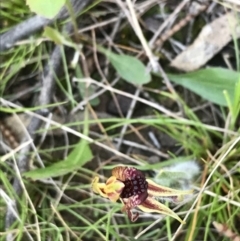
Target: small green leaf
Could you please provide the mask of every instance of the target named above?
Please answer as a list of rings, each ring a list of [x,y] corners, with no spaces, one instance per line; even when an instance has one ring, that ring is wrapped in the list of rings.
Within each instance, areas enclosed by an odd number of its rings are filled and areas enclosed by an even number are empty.
[[[52,40],[53,41],[57,44],[62,44],[64,42],[64,38],[60,33],[60,32],[50,27],[46,26],[44,29],[43,36],[45,36]]]
[[[92,153],[89,144],[86,140],[82,139],[81,140],[75,147],[68,156],[65,160],[61,161],[50,166],[45,168],[38,169],[24,173],[23,175],[26,177],[34,179],[34,180],[39,179],[45,178],[54,177],[67,174],[77,170],[93,158]],[[83,134],[87,136],[88,134],[88,111],[86,107],[85,112],[85,119],[83,131]]]
[[[54,177],[67,174],[79,169],[81,167],[86,163],[92,159],[92,153],[90,148],[88,144],[85,140],[81,140],[69,155],[66,160],[61,161],[51,165],[51,166],[44,168],[34,170],[27,172],[23,174],[25,177],[35,179],[33,180]]]
[[[99,51],[106,55],[106,56],[109,60],[120,76],[125,80],[133,84],[142,85],[147,83],[151,81],[151,76],[149,72],[148,73],[146,68],[141,61],[134,57],[122,54],[120,55],[114,53],[101,47],[97,47]]]
[[[54,18],[59,12],[60,10],[64,5],[66,1],[67,0],[26,0],[26,3],[29,7],[32,12],[34,12],[39,15],[50,19]]]
[[[47,37],[51,40],[55,42],[57,44],[62,45],[60,44],[71,47],[76,48],[76,45],[70,41],[63,35],[58,31],[57,30],[47,26],[44,28],[44,32],[43,35]]]
[[[190,90],[204,98],[216,104],[223,106],[227,106],[227,102],[223,92],[226,91],[230,98],[232,104],[233,102],[234,95],[236,84],[240,77],[239,73],[228,69],[220,68],[208,68],[185,74],[168,74],[169,79],[174,82],[181,85],[186,88]]]
[[[234,98],[233,107],[233,113],[232,113],[235,117],[236,119],[239,114],[240,110],[240,76],[239,74],[239,78],[235,86]]]
[[[79,91],[81,95],[82,98],[88,97],[93,95],[96,91],[96,87],[92,85],[91,85],[87,87],[85,83],[78,82]],[[92,106],[96,106],[100,103],[100,99],[97,97],[95,98],[90,100],[89,102]],[[87,96],[86,95],[87,92]]]

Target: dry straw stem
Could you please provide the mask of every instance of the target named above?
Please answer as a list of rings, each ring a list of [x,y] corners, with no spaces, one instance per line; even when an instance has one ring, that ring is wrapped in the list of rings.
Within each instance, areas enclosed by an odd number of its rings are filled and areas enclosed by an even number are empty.
[[[169,117],[171,117],[177,120],[182,121],[183,124],[189,124],[189,126],[192,122],[185,118],[181,117],[179,113],[175,113],[168,110],[161,105],[152,102],[147,100],[140,97],[135,96],[129,93],[116,89],[111,86],[105,85],[91,78],[84,78],[80,79],[74,78],[74,81],[84,82],[88,82],[89,85],[92,84],[96,85],[106,90],[125,96],[129,98],[135,99],[140,102],[149,106],[155,109]],[[204,124],[202,124],[200,125],[209,130],[214,130],[220,132],[226,133],[230,135],[237,136],[239,135],[236,132],[222,128],[210,125]],[[86,100],[85,100],[81,102],[82,106],[84,106],[87,104],[88,100],[87,98]]]
[[[195,213],[194,211],[192,224],[189,235],[188,240],[193,240],[194,232],[197,225],[197,223],[198,219],[197,219],[201,203],[202,199],[202,194],[200,197],[199,195],[198,202],[196,204]],[[203,186],[206,179],[207,173],[207,165],[205,165],[203,172],[201,183],[201,186]]]
[[[41,106],[46,105],[50,103],[52,94],[55,84],[55,73],[60,73],[61,61],[61,50],[59,46],[56,46],[51,56],[49,61],[45,67],[42,81],[42,87],[38,99],[37,104]],[[0,51],[3,51],[7,49],[12,47],[17,41],[32,34],[50,22],[36,16],[32,18],[41,19],[40,24],[35,26],[29,23],[33,19],[30,19],[21,23],[4,34],[0,35]],[[31,201],[27,193],[22,181],[21,177],[21,173],[28,171],[29,162],[29,158],[27,155],[31,149],[31,145],[26,145],[20,149],[19,153],[19,157],[16,163],[17,176],[14,178],[13,185],[16,195],[21,196],[23,190],[29,201]],[[25,135],[20,142],[20,145],[30,140],[35,138],[35,131],[41,126],[42,120],[33,115],[29,124]],[[5,228],[9,229],[15,221],[17,219],[12,211],[8,206],[5,221]],[[89,3],[93,0],[86,0],[82,1],[72,0],[71,2],[74,7],[75,13],[77,13]],[[58,15],[58,18],[65,18],[69,15],[65,8],[63,8]],[[65,29],[67,33],[71,34],[73,31],[73,27],[71,22],[66,24]],[[13,240],[13,235],[9,234],[7,237],[7,241]],[[42,110],[37,112],[42,115],[48,111]],[[40,240],[40,232],[37,228],[37,234],[38,240]],[[33,211],[35,207],[30,203]],[[37,217],[35,222],[38,223]],[[33,147],[34,150],[34,144]]]
[[[200,190],[196,199],[193,203],[191,207],[183,220],[184,222],[187,219],[190,213],[190,212],[194,207],[197,204],[199,197],[200,199],[213,175],[225,159],[228,155],[239,142],[240,140],[240,136],[239,136],[229,143],[230,146],[228,148],[219,159],[218,161],[213,168],[213,169],[209,175],[206,181]],[[176,238],[178,234],[183,227],[182,223],[178,228],[174,235],[173,236],[171,240],[172,241],[176,240]]]
[[[208,6],[207,4],[203,4],[205,5],[201,5],[197,11],[197,12],[191,14],[191,13],[189,14],[184,18],[177,23],[170,29],[166,32],[156,41],[155,45],[158,46],[162,46],[165,41],[167,40],[177,32],[185,26],[194,18],[202,12],[206,10]]]
[[[120,135],[119,140],[117,144],[117,149],[120,150],[123,140],[123,138],[126,132],[129,125],[129,124],[125,123],[127,124],[124,124],[120,132]],[[134,99],[132,99],[129,109],[126,116],[126,119],[131,119],[133,112],[133,111],[135,107],[137,102],[135,97]],[[135,92],[134,96],[137,96],[137,98],[140,94],[140,88],[137,88]]]
[[[128,19],[129,23],[132,27],[140,41],[146,54],[148,57],[152,66],[152,68],[156,73],[158,70],[158,65],[156,57],[153,54],[144,36],[141,28],[139,24],[133,4],[131,1],[132,0],[126,0],[127,7],[126,7],[121,0],[116,0],[119,6],[123,11]],[[126,8],[128,7],[128,9]]]
[[[11,210],[12,214],[16,219],[17,220],[22,224],[22,221],[18,213],[16,206],[16,202],[9,197],[1,188],[0,190],[0,195],[1,199],[5,202],[8,209]],[[0,232],[0,237],[1,235],[1,234],[6,234],[7,236],[7,241],[9,240],[13,240],[18,234],[19,230],[15,229],[16,230],[11,230],[11,232],[6,231],[5,233],[4,232]],[[24,231],[26,235],[29,239],[30,241],[34,241],[30,233],[25,225],[22,225]]]
[[[166,85],[171,93],[172,93],[176,96],[177,96],[176,92],[166,74],[159,63],[158,62],[158,58],[153,54],[151,49],[143,34],[142,30],[139,24],[134,7],[131,1],[132,0],[126,0],[127,5],[129,9],[129,13],[128,11],[125,7],[120,0],[117,0],[120,6],[126,15],[132,27],[139,39],[147,56],[148,56],[151,67],[153,71],[153,72],[157,72],[161,73]]]
[[[240,241],[240,236],[232,231],[232,230],[227,227],[227,225],[222,224],[215,221],[214,220],[213,224],[216,229],[221,235],[226,237],[230,239],[232,241]]]
[[[65,126],[55,121],[51,120],[36,113],[28,111],[24,111],[24,113],[30,114],[29,115],[47,123],[49,123],[53,126],[62,129],[62,130],[72,134],[81,138],[89,142],[89,143],[93,143],[98,146],[101,147],[106,150],[111,152],[116,155],[139,165],[142,165],[142,163],[114,149],[113,149],[106,145],[100,142],[96,141],[89,137],[71,128]],[[1,98],[0,97],[0,102],[5,105],[15,108],[21,108],[21,107],[5,100]]]
[[[203,193],[205,193],[215,197],[218,196],[219,200],[221,200],[236,206],[239,207],[240,207],[240,203],[229,199],[224,197],[220,197],[217,195],[206,190],[207,188],[207,186],[213,175],[225,159],[228,155],[233,149],[240,140],[240,136],[239,136],[229,143],[229,147],[219,159],[213,168],[213,169],[209,175],[203,186],[199,189],[199,192],[195,200],[190,208],[187,213],[183,220],[184,221],[186,221],[188,217],[193,211],[195,206],[198,202],[198,201],[201,197]],[[138,235],[135,236],[135,239],[137,239],[155,225],[163,219],[161,218],[154,222],[145,229],[141,231]],[[184,226],[183,224],[180,224],[177,230],[172,237],[171,241],[175,241],[178,239],[176,239],[181,230]],[[239,160],[238,164],[238,166],[240,162]]]
[[[25,142],[20,145],[19,145],[8,153],[1,157],[0,160],[0,161],[4,162],[8,159],[15,156],[16,153],[19,152],[19,151],[32,143],[32,139],[29,140]]]

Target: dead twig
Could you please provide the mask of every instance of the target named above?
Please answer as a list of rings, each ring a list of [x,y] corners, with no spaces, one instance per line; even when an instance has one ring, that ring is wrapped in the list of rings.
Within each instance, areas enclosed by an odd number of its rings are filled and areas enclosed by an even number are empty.
[[[162,46],[165,41],[167,40],[177,32],[180,30],[189,23],[192,19],[196,17],[201,13],[203,12],[208,8],[209,4],[206,3],[199,6],[199,7],[194,13],[190,13],[184,18],[177,23],[170,29],[166,32],[155,42],[155,46]]]

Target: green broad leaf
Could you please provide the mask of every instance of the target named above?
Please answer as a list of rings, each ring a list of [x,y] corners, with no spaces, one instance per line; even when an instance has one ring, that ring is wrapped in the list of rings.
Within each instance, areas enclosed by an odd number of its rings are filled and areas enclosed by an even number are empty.
[[[54,18],[59,12],[64,5],[66,1],[67,0],[26,0],[26,3],[29,7],[32,12],[34,12],[39,15],[50,19]]]
[[[208,68],[200,70],[194,72],[183,74],[168,74],[169,79],[174,82],[190,90],[204,98],[216,104],[223,106],[227,106],[227,102],[225,97],[224,92],[228,93],[232,104],[234,100],[233,101],[235,91],[235,87],[240,78],[240,73],[228,69],[220,68]]]
[[[27,172],[23,174],[25,177],[30,178],[34,180],[53,177],[64,175],[68,173],[70,173],[77,170],[93,158],[91,150],[88,143],[84,140],[81,140],[75,147],[66,159],[52,165],[48,167],[34,170]]]
[[[142,62],[136,58],[131,56],[122,54],[120,55],[114,53],[99,46],[98,50],[106,56],[109,60],[120,76],[125,80],[130,83],[138,85],[142,85],[150,82],[151,80],[151,76]]]

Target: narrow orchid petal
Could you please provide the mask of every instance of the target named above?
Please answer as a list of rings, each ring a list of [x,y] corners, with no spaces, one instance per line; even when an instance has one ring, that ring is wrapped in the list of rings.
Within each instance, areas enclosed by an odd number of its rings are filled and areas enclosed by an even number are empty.
[[[150,213],[155,212],[156,212],[161,214],[170,216],[178,220],[179,222],[184,223],[178,215],[166,206],[163,204],[154,199],[155,198],[148,197],[142,204],[137,207],[144,212]]]
[[[170,188],[163,186],[160,185],[156,183],[149,179],[147,179],[148,185],[148,192],[149,196],[158,197],[169,197],[173,199],[174,200],[176,200],[178,196],[180,196],[190,194],[192,193],[192,190],[179,190]]]

